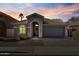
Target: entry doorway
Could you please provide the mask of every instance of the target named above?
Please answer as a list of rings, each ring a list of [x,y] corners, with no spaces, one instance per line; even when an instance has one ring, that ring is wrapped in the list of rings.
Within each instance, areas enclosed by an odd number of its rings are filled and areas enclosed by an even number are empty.
[[[39,37],[39,24],[37,22],[33,22],[32,25],[32,37]]]

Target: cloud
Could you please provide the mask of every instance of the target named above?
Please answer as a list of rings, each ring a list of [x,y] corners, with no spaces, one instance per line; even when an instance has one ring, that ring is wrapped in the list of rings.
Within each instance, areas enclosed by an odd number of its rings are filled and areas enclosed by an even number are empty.
[[[67,14],[65,15],[70,14],[75,11],[79,9],[79,4],[74,4],[76,5],[66,6],[68,7],[63,7],[59,8],[60,6],[56,8],[52,8],[48,9],[47,8],[39,11],[38,12],[42,11],[40,12],[46,16],[54,15],[63,14]]]
[[[17,19],[17,18],[19,14],[18,12],[14,12],[10,10],[4,9],[0,9],[0,11],[8,15],[12,16],[12,17]]]
[[[24,8],[23,12],[26,16],[27,15],[31,14],[35,12],[45,16],[48,17],[46,16],[51,16],[52,14],[52,16],[61,14],[64,15],[69,15],[73,14],[73,12],[78,10],[79,8],[79,4],[74,4],[69,6],[65,6],[62,4],[54,8],[50,8],[38,7],[37,8],[35,7],[31,4],[31,7],[27,8]]]
[[[14,4],[12,3],[7,5],[10,5],[8,6],[12,8],[9,9],[8,7],[2,8],[0,8],[0,11],[4,12],[9,15],[17,19],[19,14],[22,12],[24,15],[25,16],[26,16],[35,12],[45,16],[46,17],[54,16],[57,15],[61,15],[61,14],[65,16],[68,15],[72,15],[74,11],[75,11],[79,10],[79,4],[73,4],[68,6],[64,6],[64,4],[62,4],[54,8],[50,8],[38,7],[34,7],[33,4],[29,3],[25,4],[19,4],[21,3],[16,4],[18,3]],[[77,14],[78,14],[78,13],[77,12]]]

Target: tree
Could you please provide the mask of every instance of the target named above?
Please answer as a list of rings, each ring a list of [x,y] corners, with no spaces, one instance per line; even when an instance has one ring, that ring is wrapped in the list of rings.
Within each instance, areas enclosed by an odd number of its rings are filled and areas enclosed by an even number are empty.
[[[24,16],[21,12],[19,15],[19,18],[21,18],[21,22],[22,20],[24,17]]]

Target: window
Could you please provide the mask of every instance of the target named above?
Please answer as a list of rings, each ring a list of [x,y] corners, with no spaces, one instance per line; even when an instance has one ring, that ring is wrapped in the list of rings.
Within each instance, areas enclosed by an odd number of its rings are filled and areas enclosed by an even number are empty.
[[[20,25],[19,30],[20,30],[20,34],[26,34],[26,29],[25,25]]]

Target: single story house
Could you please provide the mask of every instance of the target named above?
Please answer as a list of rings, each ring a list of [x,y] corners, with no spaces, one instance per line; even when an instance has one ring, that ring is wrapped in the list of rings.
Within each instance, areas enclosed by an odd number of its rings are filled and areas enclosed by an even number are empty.
[[[11,37],[19,39],[20,37],[20,35],[26,35],[26,36],[31,38],[34,37],[42,38],[45,37],[57,37],[55,38],[59,37],[58,38],[60,37],[65,38],[63,37],[67,37],[68,33],[66,23],[64,22],[60,19],[48,19],[41,15],[37,13],[34,13],[30,15],[26,16],[26,20],[19,21],[10,16],[5,14],[5,13],[0,12],[0,37],[9,37],[13,38]]]
[[[67,36],[67,32],[65,22],[64,22],[60,19],[48,19],[41,15],[36,13],[34,13],[25,17],[28,19],[20,21],[15,23],[16,28],[18,28],[18,32],[19,30],[18,35],[22,35],[23,34],[28,35],[26,36],[31,38],[34,37],[44,38],[42,37],[57,37],[55,38],[60,37],[62,37],[63,38]]]

